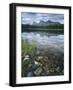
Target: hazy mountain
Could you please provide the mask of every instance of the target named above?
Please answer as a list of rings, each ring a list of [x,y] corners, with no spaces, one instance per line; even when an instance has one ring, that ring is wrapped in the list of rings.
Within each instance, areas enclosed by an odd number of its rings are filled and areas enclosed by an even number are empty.
[[[38,26],[36,25],[41,26],[53,25],[57,24],[57,25],[61,23],[57,22],[54,22],[50,20],[46,21],[46,22],[42,20],[38,23],[37,22],[33,22],[32,26],[33,25],[34,25]]]

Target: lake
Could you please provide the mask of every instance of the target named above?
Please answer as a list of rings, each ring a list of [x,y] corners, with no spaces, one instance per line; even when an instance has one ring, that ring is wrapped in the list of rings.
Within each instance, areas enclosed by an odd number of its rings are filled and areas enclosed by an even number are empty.
[[[55,34],[47,33],[43,32],[45,33],[42,33],[38,32],[40,33],[36,32],[24,32],[24,34],[23,32],[21,36],[24,41],[26,41],[26,40],[30,43],[32,44],[33,42],[37,44],[39,47],[40,45],[42,49],[42,47],[45,48],[56,48],[63,52],[64,52],[64,35],[62,34]]]
[[[22,77],[23,77],[27,76],[25,77],[40,76],[49,76],[60,75],[64,75],[64,35],[62,34],[58,34],[43,32],[23,32],[22,34],[21,32],[22,44]]]

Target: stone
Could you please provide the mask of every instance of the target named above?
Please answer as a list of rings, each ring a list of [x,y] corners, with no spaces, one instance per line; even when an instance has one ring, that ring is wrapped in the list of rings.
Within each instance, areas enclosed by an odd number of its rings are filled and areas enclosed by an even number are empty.
[[[27,57],[26,56],[23,60],[23,61],[28,60],[30,59]]]
[[[29,55],[26,55],[25,58],[29,58]]]
[[[38,56],[40,53],[40,51],[38,49],[36,53]]]
[[[51,68],[50,71],[52,74],[54,72],[54,68]]]
[[[58,73],[60,69],[59,65],[56,69],[56,70]]]
[[[41,74],[42,70],[42,68],[40,67],[38,68],[34,71],[34,73],[37,77],[38,76]]]
[[[38,62],[36,61],[35,60],[35,64],[38,65]]]
[[[30,55],[26,55],[23,60],[23,61],[31,59],[29,57],[29,56]]]
[[[43,59],[43,56],[38,56],[37,60],[39,60]]]
[[[29,62],[28,67],[31,68],[32,66],[31,62],[30,64]]]
[[[30,71],[27,75],[27,77],[29,77],[33,76],[33,73],[31,72]]]

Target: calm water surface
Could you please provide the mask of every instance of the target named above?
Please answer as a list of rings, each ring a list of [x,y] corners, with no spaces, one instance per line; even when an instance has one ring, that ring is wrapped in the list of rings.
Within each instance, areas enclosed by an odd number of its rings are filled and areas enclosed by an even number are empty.
[[[42,47],[45,48],[56,48],[60,50],[62,52],[64,52],[64,35],[60,34],[55,34],[45,33],[31,32],[25,32],[21,34],[22,39],[25,41],[27,40],[28,42],[32,44],[33,42],[37,44],[37,45]]]

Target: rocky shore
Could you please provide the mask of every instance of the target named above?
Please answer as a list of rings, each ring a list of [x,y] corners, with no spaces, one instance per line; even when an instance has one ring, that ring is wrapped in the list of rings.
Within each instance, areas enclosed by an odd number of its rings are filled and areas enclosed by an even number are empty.
[[[54,35],[44,34],[40,35],[42,34],[32,33],[24,33],[22,36],[23,40],[22,41],[22,48],[21,46],[22,50],[21,49],[22,53],[21,58],[22,62],[21,60],[22,65],[20,66],[22,66],[21,69],[22,73],[21,74],[22,77],[26,77],[41,76],[53,76],[60,75],[64,75],[64,35]]]
[[[31,54],[27,54],[22,57],[22,77],[26,77],[39,76],[48,76],[59,75],[63,75],[64,73],[64,64],[63,66],[64,62],[64,54],[56,49],[55,48],[51,48],[48,50],[47,48],[46,50],[42,49],[41,50],[39,49],[40,50],[35,49],[36,52],[33,51],[33,55],[31,52]]]

